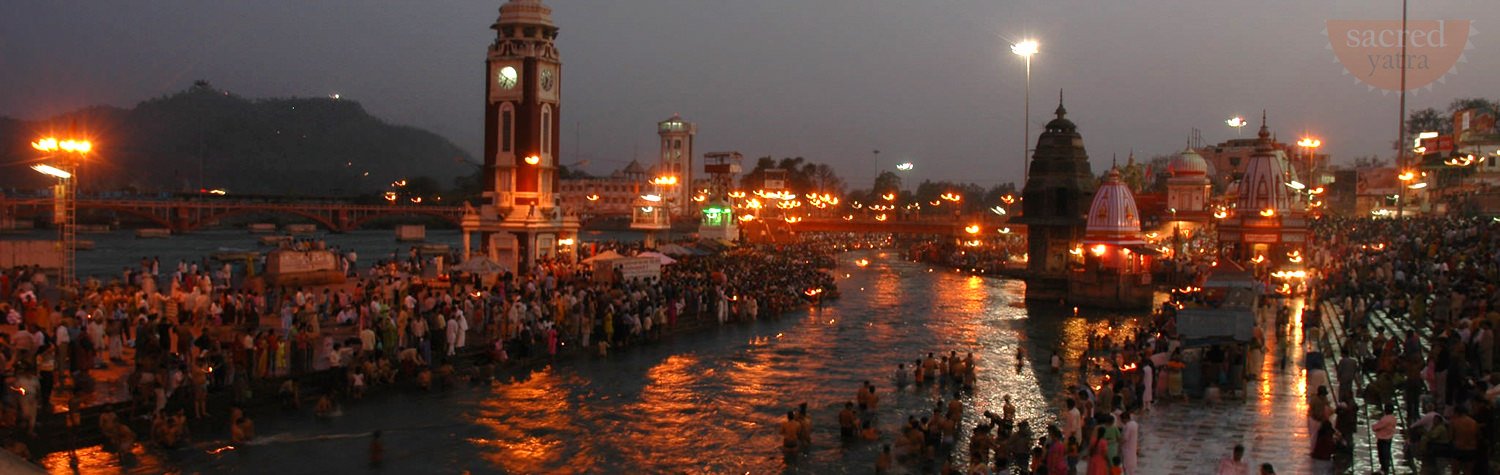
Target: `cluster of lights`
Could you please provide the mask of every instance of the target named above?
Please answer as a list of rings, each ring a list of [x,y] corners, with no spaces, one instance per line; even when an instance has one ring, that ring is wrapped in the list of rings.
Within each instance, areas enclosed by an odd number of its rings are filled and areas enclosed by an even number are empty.
[[[47,137],[31,143],[32,148],[40,151],[51,152],[61,151],[70,153],[87,154],[92,150],[92,145],[90,141],[84,140],[73,140],[71,139],[59,140],[54,137]]]

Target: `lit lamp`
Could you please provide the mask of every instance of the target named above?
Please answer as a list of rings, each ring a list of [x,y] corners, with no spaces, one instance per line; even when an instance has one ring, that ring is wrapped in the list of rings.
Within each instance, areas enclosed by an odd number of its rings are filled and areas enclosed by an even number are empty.
[[[77,184],[76,173],[78,161],[92,151],[92,144],[89,140],[67,139],[60,140],[54,137],[44,137],[30,144],[35,150],[52,153],[54,157],[63,159],[63,168],[45,164],[33,165],[32,169],[45,175],[59,179],[55,195],[57,201],[55,219],[59,229],[59,242],[63,255],[60,271],[60,278],[64,285],[69,285],[76,280],[75,272],[76,240],[76,215],[73,211],[75,207]]]

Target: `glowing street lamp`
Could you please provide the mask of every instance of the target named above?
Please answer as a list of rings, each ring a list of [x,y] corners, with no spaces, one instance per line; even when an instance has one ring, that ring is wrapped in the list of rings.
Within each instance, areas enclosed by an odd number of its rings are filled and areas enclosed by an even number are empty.
[[[881,195],[882,198],[887,201],[894,201],[896,197],[896,193],[886,193]]]
[[[982,228],[978,225],[969,225],[964,228],[965,232],[972,234],[978,234]]]
[[[1029,139],[1029,105],[1031,69],[1031,57],[1039,52],[1039,43],[1032,39],[1026,39],[1010,46],[1011,52],[1024,58],[1025,68],[1025,92],[1023,110],[1023,152],[1021,158],[1023,162],[1023,181],[1029,177],[1029,161],[1027,157],[1030,150]]]
[[[1240,131],[1249,123],[1241,116],[1235,116],[1226,120],[1225,123],[1229,126],[1235,128],[1237,132],[1237,137],[1241,136],[1240,135]]]
[[[525,163],[532,165],[538,165],[540,162],[540,157],[536,155],[532,155],[524,158]]]
[[[1304,148],[1314,149],[1321,146],[1321,140],[1315,138],[1309,137],[1304,137],[1297,142],[1297,146],[1298,145]]]
[[[910,171],[914,169],[914,165],[910,162],[904,162],[896,166],[896,169],[900,171]]]

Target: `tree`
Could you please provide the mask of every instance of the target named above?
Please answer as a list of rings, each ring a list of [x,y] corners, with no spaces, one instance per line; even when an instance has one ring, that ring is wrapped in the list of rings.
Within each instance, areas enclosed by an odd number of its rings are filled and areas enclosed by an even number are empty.
[[[1354,169],[1379,168],[1389,165],[1387,161],[1377,156],[1370,156],[1366,157],[1357,157],[1354,161]]]
[[[1475,109],[1481,112],[1485,112],[1493,114],[1500,109],[1496,102],[1481,98],[1462,98],[1453,100],[1450,104],[1448,112],[1451,114],[1467,109]]]
[[[1452,132],[1452,122],[1443,114],[1431,107],[1411,112],[1407,121],[1407,134],[1414,136],[1420,132],[1431,131],[1435,131],[1441,134],[1448,134]]]
[[[898,192],[902,186],[901,178],[895,173],[891,171],[882,171],[876,178],[872,187],[873,192],[878,194],[894,192]]]

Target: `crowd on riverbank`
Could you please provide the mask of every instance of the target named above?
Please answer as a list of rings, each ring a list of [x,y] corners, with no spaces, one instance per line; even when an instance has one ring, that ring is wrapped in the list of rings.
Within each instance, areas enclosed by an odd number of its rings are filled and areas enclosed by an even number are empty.
[[[1454,473],[1488,473],[1497,440],[1495,403],[1500,396],[1500,374],[1495,373],[1494,328],[1500,316],[1500,224],[1490,218],[1423,218],[1396,220],[1364,220],[1324,219],[1316,225],[1315,234],[1326,237],[1315,255],[1323,275],[1316,290],[1340,318],[1341,334],[1333,335],[1339,354],[1329,356],[1340,405],[1366,406],[1367,425],[1339,431],[1347,438],[1370,431],[1375,436],[1378,464],[1389,473],[1399,464],[1426,473],[1440,473],[1450,466]],[[1405,460],[1396,460],[1393,453],[1397,433],[1403,433]],[[1313,413],[1314,418],[1327,422],[1328,415]],[[1360,413],[1352,406],[1349,414]]]
[[[1295,456],[1312,457],[1314,471],[1331,474],[1364,465],[1379,473],[1489,473],[1497,446],[1495,405],[1500,403],[1500,373],[1495,372],[1494,327],[1500,320],[1500,222],[1487,218],[1441,218],[1388,220],[1325,218],[1315,222],[1301,319],[1292,325],[1292,311],[1277,299],[1261,301],[1251,342],[1187,349],[1172,334],[1169,307],[1150,323],[1148,332],[1128,338],[1124,347],[1105,352],[1107,362],[1096,365],[1113,383],[1075,386],[1081,389],[1074,407],[1091,407],[1096,415],[1106,392],[1125,396],[1125,406],[1145,411],[1154,400],[1184,396],[1184,376],[1196,376],[1204,400],[1216,399],[1245,388],[1267,358],[1284,371],[1299,351],[1305,351],[1308,448]],[[919,258],[960,267],[986,266],[1005,254],[969,252],[953,245],[942,252],[935,245],[917,248]],[[1063,453],[1085,456],[1094,445],[1090,429],[1076,442],[1063,444]],[[1070,407],[1059,414],[1059,421],[1069,420]],[[1121,460],[1123,472],[1132,473],[1128,461]],[[1122,373],[1108,368],[1132,368]]]
[[[572,353],[600,355],[660,338],[687,320],[698,326],[773,317],[814,301],[838,296],[831,275],[819,269],[832,266],[831,253],[849,242],[830,239],[771,247],[747,246],[707,255],[682,257],[655,278],[626,281],[598,277],[589,265],[551,258],[526,272],[490,279],[458,275],[434,279],[435,258],[414,253],[355,270],[347,284],[300,288],[270,288],[184,263],[167,273],[152,259],[108,282],[93,281],[77,293],[58,292],[36,269],[0,270],[0,314],[18,321],[0,334],[0,368],[8,388],[0,398],[0,439],[24,456],[27,443],[57,450],[64,444],[39,438],[64,426],[98,426],[110,449],[128,451],[138,437],[155,447],[177,447],[186,442],[189,422],[224,417],[210,412],[209,399],[231,403],[230,419],[210,424],[235,444],[256,436],[244,409],[256,405],[255,395],[273,394],[289,409],[315,399],[319,415],[383,386],[410,385],[424,389],[492,378],[497,365],[537,361]],[[126,389],[113,401],[94,382],[114,374]],[[615,243],[603,246],[628,255],[640,251],[639,246]],[[72,418],[84,406],[103,406],[86,421]]]

